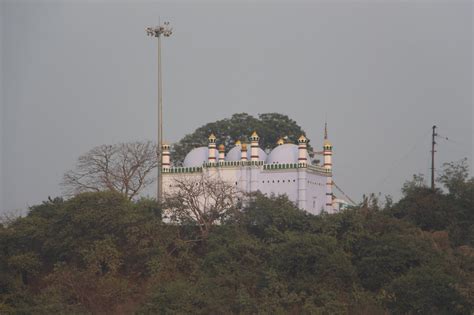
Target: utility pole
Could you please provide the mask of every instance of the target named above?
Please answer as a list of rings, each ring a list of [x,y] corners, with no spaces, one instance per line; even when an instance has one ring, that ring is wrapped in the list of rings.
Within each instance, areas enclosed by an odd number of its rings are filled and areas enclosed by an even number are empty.
[[[436,130],[436,125],[433,125],[432,128],[432,141],[431,160],[431,188],[434,192],[435,188],[435,168],[434,164],[435,154],[435,147],[436,143],[435,139],[437,135]]]
[[[172,34],[172,29],[169,25],[169,22],[165,22],[164,24],[159,26],[146,28],[146,34],[149,36],[156,37],[158,42],[158,50],[157,54],[158,66],[158,121],[157,138],[158,142],[157,155],[157,201],[161,202],[163,187],[161,172],[162,166],[162,162],[161,158],[162,154],[163,132],[163,121],[162,98],[162,84],[161,49],[161,35],[168,37]]]

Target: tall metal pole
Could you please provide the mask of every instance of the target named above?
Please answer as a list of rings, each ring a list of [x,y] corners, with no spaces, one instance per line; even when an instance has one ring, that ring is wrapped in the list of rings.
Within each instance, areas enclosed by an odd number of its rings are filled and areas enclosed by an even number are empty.
[[[435,165],[434,167],[435,159],[435,147],[436,143],[435,138],[437,136],[436,131],[436,125],[433,125],[432,130],[432,141],[431,160],[431,189],[434,190],[435,188]]]
[[[157,168],[157,201],[160,202],[162,195],[162,178],[161,174],[162,162],[162,154],[163,128],[162,95],[162,80],[161,57],[161,36],[157,36],[158,48],[157,56],[158,66],[158,104],[157,113],[158,115],[157,119],[158,123],[157,133],[158,144],[157,157],[158,161]]]
[[[168,38],[172,33],[172,28],[169,27],[169,22],[165,22],[164,24],[156,27],[150,27],[146,28],[147,35],[152,36],[157,38],[158,44],[157,50],[158,72],[158,80],[157,84],[158,90],[158,99],[157,118],[158,122],[157,135],[158,146],[157,151],[157,200],[159,203],[162,199],[163,185],[161,173],[162,169],[162,155],[163,133],[163,128],[162,91],[162,76],[161,53],[161,34]]]

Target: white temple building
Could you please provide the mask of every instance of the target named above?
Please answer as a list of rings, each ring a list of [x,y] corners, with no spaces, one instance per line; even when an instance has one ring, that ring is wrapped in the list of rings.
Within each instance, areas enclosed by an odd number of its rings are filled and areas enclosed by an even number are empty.
[[[216,138],[212,133],[208,139],[208,146],[195,148],[187,154],[182,167],[172,167],[170,161],[170,145],[163,145],[162,165],[163,189],[165,193],[172,189],[173,179],[177,176],[200,176],[204,173],[217,177],[237,187],[240,192],[250,192],[259,191],[267,195],[285,195],[301,209],[313,214],[319,214],[323,210],[329,213],[334,212],[338,207],[334,203],[332,187],[332,145],[327,138],[327,132],[325,132],[322,155],[324,160],[322,165],[312,163],[307,149],[308,139],[303,135],[299,138],[297,144],[285,143],[281,138],[274,149],[267,154],[259,146],[259,137],[255,131],[250,138],[250,151],[245,143],[236,142],[234,147],[226,154],[224,145],[216,146]]]

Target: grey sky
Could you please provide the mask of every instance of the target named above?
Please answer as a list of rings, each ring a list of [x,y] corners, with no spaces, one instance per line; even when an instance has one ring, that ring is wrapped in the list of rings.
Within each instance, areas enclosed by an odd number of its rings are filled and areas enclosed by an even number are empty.
[[[165,127],[165,139],[174,142],[203,124],[227,117],[237,112],[259,113],[276,112],[287,114],[302,126],[316,148],[321,148],[324,120],[327,115],[330,137],[334,146],[335,181],[353,198],[360,200],[363,193],[376,192],[398,196],[402,183],[414,173],[428,173],[431,125],[439,125],[439,133],[449,137],[452,141],[439,140],[438,164],[468,157],[472,166],[473,145],[472,48],[472,3],[468,1],[431,2],[427,1],[224,2],[82,2],[3,1],[0,5],[0,36],[2,94],[0,148],[0,210],[23,208],[60,193],[59,183],[64,172],[73,166],[78,156],[97,145],[136,140],[155,139],[156,130],[156,42],[145,35],[144,27],[158,24],[158,17],[170,20],[175,33],[163,43]]]

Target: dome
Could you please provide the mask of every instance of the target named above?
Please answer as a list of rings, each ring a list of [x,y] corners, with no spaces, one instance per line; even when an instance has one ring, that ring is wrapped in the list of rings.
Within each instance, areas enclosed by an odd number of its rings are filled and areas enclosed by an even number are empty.
[[[209,153],[208,151],[208,147],[199,147],[190,151],[186,156],[184,160],[183,165],[185,167],[196,167],[204,165],[202,164],[208,162],[208,157]]]
[[[240,161],[241,159],[241,146],[236,146],[230,150],[227,154],[225,158],[225,161]],[[266,153],[260,148],[258,148],[259,156],[259,160],[265,161],[267,157]],[[251,161],[251,150],[247,150],[247,159]]]
[[[284,144],[276,147],[270,152],[266,161],[267,164],[271,164],[276,163],[280,164],[293,163],[298,163],[298,146],[294,144]],[[306,150],[306,155],[308,163],[311,161],[310,156]]]

